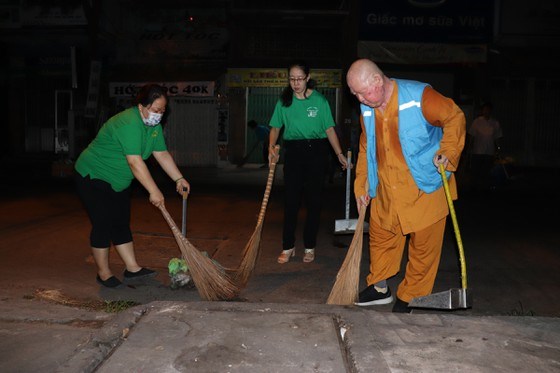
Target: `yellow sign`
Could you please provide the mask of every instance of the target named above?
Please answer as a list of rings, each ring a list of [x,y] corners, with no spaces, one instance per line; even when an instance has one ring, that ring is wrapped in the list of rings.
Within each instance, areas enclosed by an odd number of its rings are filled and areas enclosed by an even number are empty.
[[[228,88],[259,87],[286,87],[289,83],[287,69],[234,69],[228,69],[227,76],[227,84]],[[329,88],[337,88],[341,87],[341,70],[337,69],[319,69],[310,71],[311,78],[315,80],[318,87]]]

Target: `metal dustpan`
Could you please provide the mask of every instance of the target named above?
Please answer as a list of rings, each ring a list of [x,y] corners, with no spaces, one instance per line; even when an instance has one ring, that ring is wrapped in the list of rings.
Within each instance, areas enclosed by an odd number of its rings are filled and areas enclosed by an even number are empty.
[[[472,294],[467,287],[467,279],[465,255],[452,199],[450,193],[447,179],[444,167],[441,163],[439,168],[442,178],[445,192],[453,224],[455,234],[459,251],[459,255],[461,270],[461,288],[454,288],[447,291],[436,293],[421,297],[414,298],[409,302],[408,306],[412,308],[421,308],[442,309],[451,310],[472,308]]]
[[[350,209],[350,188],[351,174],[350,167],[346,167],[346,198],[345,215],[345,219],[341,219],[335,220],[335,225],[334,234],[352,234],[355,232],[358,219],[349,219]],[[363,232],[365,233],[369,232],[369,226],[367,222],[363,222]],[[347,155],[347,165],[350,165],[351,161],[351,156],[352,154],[350,150],[348,150]]]
[[[448,310],[465,309],[472,307],[472,293],[466,288],[452,288],[452,289],[442,292],[435,293],[425,296],[412,299],[408,306],[412,308],[419,308],[442,309]]]

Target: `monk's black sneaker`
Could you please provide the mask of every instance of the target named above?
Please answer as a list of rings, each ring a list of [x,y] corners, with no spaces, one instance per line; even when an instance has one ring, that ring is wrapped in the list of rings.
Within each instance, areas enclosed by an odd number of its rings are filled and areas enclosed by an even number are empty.
[[[412,312],[412,308],[408,307],[408,303],[403,301],[397,297],[395,304],[393,305],[392,312],[397,313],[410,313]]]
[[[360,306],[366,306],[387,304],[391,303],[393,300],[390,289],[387,286],[387,291],[384,293],[377,290],[374,285],[370,285],[359,293],[359,301],[354,304]]]

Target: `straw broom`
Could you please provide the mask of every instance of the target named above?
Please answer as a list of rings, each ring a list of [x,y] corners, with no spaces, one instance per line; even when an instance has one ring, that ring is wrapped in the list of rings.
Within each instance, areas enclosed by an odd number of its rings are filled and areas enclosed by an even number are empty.
[[[275,156],[270,165],[266,187],[259,215],[257,220],[257,224],[255,229],[243,252],[242,260],[235,274],[235,279],[238,285],[242,287],[246,285],[251,274],[255,266],[259,251],[262,228],[265,214],[273,182],[276,165],[279,157],[278,155],[280,147],[276,144],[275,149]]]
[[[227,275],[224,270],[220,268],[208,257],[204,255],[184,237],[163,205],[159,207],[164,217],[171,229],[176,241],[189,268],[189,272],[201,298],[205,300],[213,301],[218,300],[228,300],[237,296],[240,290]]]
[[[363,227],[366,211],[366,207],[362,206],[360,210],[358,219],[353,237],[344,261],[337,275],[336,279],[326,304],[349,305],[353,305],[357,298],[359,292],[358,289],[359,285],[360,265],[362,255],[363,243]]]

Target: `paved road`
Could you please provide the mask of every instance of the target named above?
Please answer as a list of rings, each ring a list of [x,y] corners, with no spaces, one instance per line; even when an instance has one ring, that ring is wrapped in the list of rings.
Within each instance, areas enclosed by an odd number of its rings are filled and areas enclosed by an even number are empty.
[[[170,290],[166,267],[169,259],[181,255],[166,223],[159,212],[147,202],[147,196],[139,187],[134,190],[132,209],[132,223],[138,258],[142,265],[158,269],[159,275],[154,281],[117,291],[102,289],[95,283],[95,270],[88,248],[89,223],[68,179],[56,179],[36,184],[7,183],[0,206],[0,249],[2,253],[0,287],[2,296],[17,297],[31,296],[38,289],[57,289],[70,297],[85,300],[103,300],[122,299],[145,303],[155,300],[198,300],[198,293],[192,289]],[[526,171],[512,176],[516,178],[499,191],[483,193],[461,192],[461,197],[455,204],[467,259],[468,285],[474,296],[474,307],[461,313],[481,315],[530,314],[540,316],[560,316],[560,242],[553,217],[559,204],[551,184],[543,183],[543,173]],[[254,272],[248,285],[240,295],[240,300],[248,302],[319,304],[325,303],[352,237],[333,234],[335,220],[344,218],[344,179],[338,176],[332,184],[327,184],[316,261],[310,264],[302,263],[301,245],[295,259],[286,265],[276,264],[276,258],[280,250],[283,187],[281,165],[277,171],[261,238],[261,252]],[[207,252],[225,267],[234,268],[238,265],[243,248],[254,230],[268,171],[249,166],[240,169],[231,166],[221,169],[198,169],[184,170],[194,187],[187,206],[187,236],[196,247]],[[460,276],[455,239],[451,224],[448,224],[442,260],[434,292],[460,287]],[[167,207],[179,227],[181,222],[181,199],[175,195],[169,182],[156,172],[156,176],[167,197]],[[124,269],[117,255],[111,255],[111,262],[117,275]],[[367,271],[368,254],[364,249],[362,261],[361,288]],[[401,278],[399,274],[388,282],[393,289]],[[390,306],[379,306],[379,310],[389,310]],[[367,235],[363,243],[367,248]]]
[[[339,178],[327,185],[316,262],[303,264],[300,251],[292,262],[282,265],[275,263],[280,247],[282,196],[282,173],[278,171],[261,238],[261,252],[254,274],[236,302],[201,302],[196,289],[170,289],[166,266],[170,258],[181,255],[166,223],[141,189],[135,189],[132,207],[132,224],[139,262],[160,271],[156,279],[117,290],[102,289],[94,282],[95,270],[88,247],[89,223],[68,179],[53,180],[31,173],[32,178],[19,174],[0,183],[0,348],[0,371],[13,372],[176,371],[209,372],[223,371],[236,372],[360,372],[381,371],[446,372],[450,371],[509,372],[559,371],[558,353],[560,304],[559,243],[554,220],[544,218],[554,215],[559,202],[553,191],[559,180],[557,173],[524,170],[499,191],[491,193],[472,193],[464,186],[456,206],[467,257],[469,288],[474,294],[474,308],[452,312],[416,309],[411,316],[390,313],[391,305],[367,308],[324,305],[352,237],[333,235],[334,221],[344,217],[344,180]],[[229,167],[222,169],[200,169],[184,170],[194,187],[188,203],[187,236],[196,247],[207,252],[226,267],[236,268],[242,251],[254,229],[267,175],[266,169]],[[459,270],[453,233],[449,225],[435,291],[459,287]],[[181,217],[181,199],[173,193],[173,186],[155,172],[167,198],[167,208],[179,224]],[[117,314],[102,311],[114,299],[137,305]],[[114,254],[110,260],[116,275],[124,270],[118,257]],[[364,249],[361,283],[367,271],[368,257]],[[399,274],[388,282],[394,288],[400,279]]]

